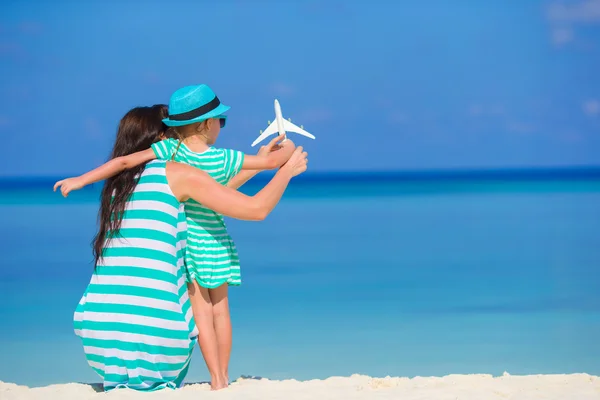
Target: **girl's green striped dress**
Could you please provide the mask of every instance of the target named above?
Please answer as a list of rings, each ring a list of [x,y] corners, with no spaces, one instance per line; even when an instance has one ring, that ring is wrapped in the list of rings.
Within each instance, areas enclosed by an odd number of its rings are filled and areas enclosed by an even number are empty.
[[[185,264],[189,282],[194,278],[200,285],[207,288],[215,288],[225,283],[232,285],[241,285],[240,265],[238,253],[234,243],[227,231],[223,215],[215,212],[190,199],[185,202],[185,211],[188,230]],[[244,153],[235,150],[211,148],[201,153],[192,152],[183,142],[178,148],[179,141],[174,139],[167,139],[151,145],[157,159],[170,160],[175,152],[174,161],[184,163],[198,168],[206,172],[218,182],[225,185],[240,171],[244,160]]]
[[[89,284],[74,314],[75,333],[82,339],[85,353],[89,365],[102,377],[105,391],[120,387],[142,390],[154,390],[166,387],[174,388],[181,386],[188,369],[191,356],[198,334],[190,305],[185,278],[184,263],[186,224],[182,206],[174,196],[167,182],[165,171],[166,161],[153,161],[147,164],[132,195],[127,203],[119,235],[109,234],[103,252],[103,258],[98,262]]]

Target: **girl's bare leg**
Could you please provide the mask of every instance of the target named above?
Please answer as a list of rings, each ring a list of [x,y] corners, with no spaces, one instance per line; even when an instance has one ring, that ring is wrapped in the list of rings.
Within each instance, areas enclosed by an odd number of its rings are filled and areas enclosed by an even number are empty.
[[[214,289],[209,289],[209,294],[212,304],[213,318],[214,328],[218,345],[218,349],[220,370],[221,377],[225,382],[229,383],[228,367],[230,358],[232,343],[232,330],[228,302],[228,285],[226,283]]]
[[[219,350],[213,322],[213,308],[209,294],[209,289],[199,286],[197,282],[193,281],[190,285],[188,282],[188,291],[194,317],[199,333],[199,345],[211,377],[211,390],[217,390],[226,387],[228,383],[223,378],[219,361]]]

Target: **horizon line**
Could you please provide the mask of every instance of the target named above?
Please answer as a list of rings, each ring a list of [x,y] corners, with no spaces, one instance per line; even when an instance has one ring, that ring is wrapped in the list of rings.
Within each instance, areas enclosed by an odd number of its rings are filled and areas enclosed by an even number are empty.
[[[346,182],[354,180],[362,180],[366,178],[375,182],[393,181],[438,180],[489,179],[517,180],[530,179],[536,180],[559,179],[600,179],[600,165],[590,166],[553,166],[482,168],[446,168],[383,170],[312,171],[308,171],[293,179],[298,182],[304,181],[312,183],[337,181],[338,182]],[[0,177],[0,187],[24,187],[45,186],[65,178],[49,175],[9,175]],[[269,181],[275,170],[266,170],[267,174],[258,175],[252,178],[248,183],[260,181]],[[88,186],[102,185],[101,181]]]

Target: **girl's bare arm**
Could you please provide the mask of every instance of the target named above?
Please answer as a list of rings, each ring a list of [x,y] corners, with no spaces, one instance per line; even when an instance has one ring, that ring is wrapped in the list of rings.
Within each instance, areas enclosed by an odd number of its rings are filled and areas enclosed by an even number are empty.
[[[154,159],[157,158],[151,148],[125,156],[114,158],[97,168],[82,175],[61,180],[55,183],[54,188],[55,192],[59,186],[63,196],[66,198],[71,191],[80,189],[90,184],[113,177],[123,170],[129,169]]]

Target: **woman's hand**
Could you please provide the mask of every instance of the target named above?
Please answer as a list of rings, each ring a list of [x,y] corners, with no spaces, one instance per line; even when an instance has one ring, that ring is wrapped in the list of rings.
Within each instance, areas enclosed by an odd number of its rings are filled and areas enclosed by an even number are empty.
[[[77,177],[69,178],[56,182],[54,186],[54,191],[56,191],[60,186],[63,197],[67,197],[70,192],[74,190],[79,190],[84,186],[83,182]]]
[[[306,151],[303,151],[303,146],[298,146],[290,158],[281,168],[286,169],[292,174],[292,178],[306,171],[307,167],[308,160]]]

